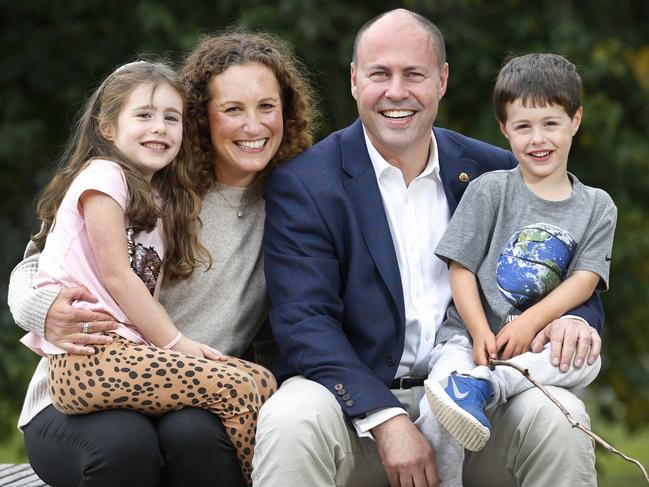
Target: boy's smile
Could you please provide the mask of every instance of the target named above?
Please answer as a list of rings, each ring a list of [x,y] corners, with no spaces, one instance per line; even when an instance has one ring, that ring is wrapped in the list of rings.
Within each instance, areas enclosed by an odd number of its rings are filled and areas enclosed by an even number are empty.
[[[578,130],[583,110],[581,106],[571,119],[562,106],[555,104],[548,104],[544,106],[534,106],[530,99],[524,104],[520,98],[506,105],[507,122],[499,124],[502,132],[509,140],[513,154],[517,160],[524,179],[528,184],[534,184],[542,181],[550,183],[559,183],[567,181],[567,162],[573,136]]]

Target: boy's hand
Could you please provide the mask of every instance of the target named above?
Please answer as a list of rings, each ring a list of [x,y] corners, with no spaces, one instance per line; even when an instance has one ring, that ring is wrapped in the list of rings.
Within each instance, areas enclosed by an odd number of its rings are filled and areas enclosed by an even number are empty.
[[[481,365],[487,365],[490,358],[491,359],[497,359],[497,353],[498,349],[495,335],[488,329],[483,332],[472,337],[473,345],[473,359],[476,364]]]
[[[535,329],[519,317],[511,321],[504,326],[496,336],[496,344],[497,350],[501,351],[500,357],[503,361],[529,351],[531,342],[535,338],[536,334]]]

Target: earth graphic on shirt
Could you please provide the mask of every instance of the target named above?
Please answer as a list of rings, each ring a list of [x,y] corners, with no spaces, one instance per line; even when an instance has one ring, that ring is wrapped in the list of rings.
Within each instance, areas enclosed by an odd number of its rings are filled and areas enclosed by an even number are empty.
[[[537,223],[526,226],[514,233],[505,246],[499,257],[496,271],[496,276],[498,287],[505,299],[517,310],[522,311],[535,304],[561,283],[565,279],[569,264],[577,245],[575,239],[566,231],[554,225],[545,223]]]

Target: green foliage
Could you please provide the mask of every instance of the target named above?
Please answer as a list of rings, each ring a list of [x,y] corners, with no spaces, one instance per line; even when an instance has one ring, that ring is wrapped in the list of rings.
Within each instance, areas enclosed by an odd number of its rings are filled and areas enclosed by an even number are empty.
[[[592,430],[614,447],[640,462],[645,466],[649,465],[649,451],[646,447],[649,443],[649,427],[645,426],[630,437],[627,433],[623,425],[618,423],[611,423],[596,413],[591,415]],[[638,467],[609,452],[600,446],[596,450],[597,457],[596,464],[598,476],[598,486],[603,487],[636,487],[647,486]],[[585,403],[590,412],[599,404],[596,402],[592,402],[586,399]]]
[[[256,29],[272,31],[292,42],[317,81],[326,118],[322,135],[347,124],[357,116],[349,90],[349,65],[355,32],[368,18],[393,7],[406,6],[436,21],[446,38],[450,71],[449,87],[436,124],[506,147],[496,125],[490,101],[493,80],[506,55],[540,51],[561,53],[579,65],[584,81],[585,117],[571,155],[570,168],[585,184],[605,188],[618,204],[619,218],[612,269],[611,291],[603,296],[608,319],[604,334],[604,367],[594,389],[615,391],[613,395],[603,395],[603,414],[610,419],[621,420],[631,429],[649,424],[649,333],[645,332],[649,317],[649,157],[649,3],[629,0],[553,1],[544,2],[465,0],[355,1],[280,0],[271,4],[258,0],[222,0],[218,2],[51,0],[46,7],[32,0],[0,2],[3,14],[0,42],[4,49],[0,78],[0,191],[3,211],[0,217],[4,251],[0,253],[0,288],[6,289],[10,269],[19,261],[30,232],[34,230],[33,198],[45,182],[82,100],[110,70],[145,53],[156,53],[178,63],[202,33],[214,31],[236,22]],[[10,432],[35,361],[33,355],[16,342],[22,333],[13,323],[4,303],[0,309],[0,436]]]

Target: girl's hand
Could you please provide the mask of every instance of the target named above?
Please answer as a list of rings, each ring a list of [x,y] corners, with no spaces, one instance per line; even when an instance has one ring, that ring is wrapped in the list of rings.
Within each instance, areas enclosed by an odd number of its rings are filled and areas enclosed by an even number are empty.
[[[173,350],[181,352],[198,357],[202,357],[201,344],[195,341],[184,336],[183,337],[172,347],[172,351]]]
[[[488,329],[483,332],[472,337],[473,343],[473,359],[476,364],[481,365],[488,365],[489,359],[497,359],[497,353],[496,338],[492,331]]]
[[[211,360],[226,361],[228,357],[224,355],[219,351],[209,346],[183,336],[179,342],[171,349],[182,352],[197,357],[202,357]]]
[[[529,351],[531,342],[535,339],[536,333],[534,327],[529,323],[519,317],[506,324],[500,331],[496,337],[496,344],[497,350],[501,351],[500,357],[503,361]]]
[[[222,361],[227,361],[229,356],[224,355],[221,351],[204,344],[200,344],[202,353],[204,358],[211,360]]]

